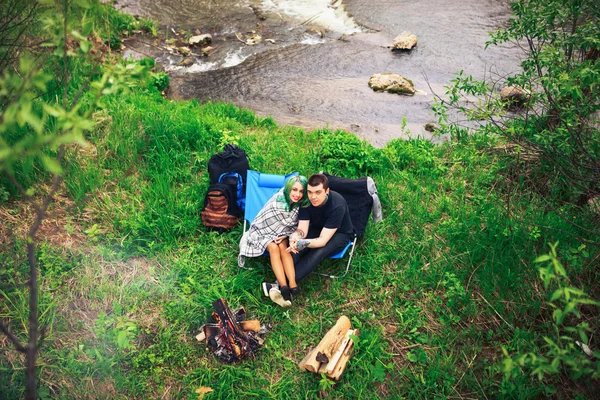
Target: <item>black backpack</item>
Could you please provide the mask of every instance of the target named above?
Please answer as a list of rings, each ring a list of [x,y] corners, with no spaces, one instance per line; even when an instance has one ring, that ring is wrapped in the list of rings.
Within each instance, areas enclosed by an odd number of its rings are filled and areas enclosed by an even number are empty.
[[[231,144],[227,144],[222,152],[215,154],[209,159],[208,166],[208,170],[211,184],[222,182],[221,177],[224,174],[238,174],[241,179],[241,196],[237,195],[237,200],[243,212],[246,194],[246,186],[247,172],[249,168],[248,160],[245,151],[236,145]],[[229,179],[224,183],[230,183],[233,190],[238,192],[238,188],[239,182],[235,181],[227,182]]]
[[[232,190],[229,185],[222,183],[216,183],[210,185],[207,191],[204,202],[204,210],[200,212],[203,225],[209,228],[222,232],[231,229],[237,225],[240,220],[241,212],[236,201],[236,194]]]

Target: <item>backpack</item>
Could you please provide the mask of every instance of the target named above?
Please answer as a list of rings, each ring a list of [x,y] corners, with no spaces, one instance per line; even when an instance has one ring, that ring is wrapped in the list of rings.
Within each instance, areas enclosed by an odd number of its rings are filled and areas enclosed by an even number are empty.
[[[233,172],[225,172],[218,178],[218,183],[223,183],[228,185],[236,195],[237,203],[239,209],[243,211],[245,210],[245,197],[243,192],[244,186],[243,179],[239,173]]]
[[[248,160],[245,151],[236,145],[231,144],[227,144],[222,152],[212,155],[208,162],[208,169],[211,185],[220,182],[220,177],[225,173],[237,173],[241,179],[241,191],[238,195],[237,201],[240,203],[242,211],[245,204],[246,190],[246,179],[249,166]],[[231,185],[237,190],[238,182]]]
[[[237,205],[236,199],[236,195],[231,189],[229,185],[222,183],[216,183],[209,186],[204,202],[204,210],[200,212],[203,225],[221,232],[221,233],[236,226],[240,220],[241,213]]]

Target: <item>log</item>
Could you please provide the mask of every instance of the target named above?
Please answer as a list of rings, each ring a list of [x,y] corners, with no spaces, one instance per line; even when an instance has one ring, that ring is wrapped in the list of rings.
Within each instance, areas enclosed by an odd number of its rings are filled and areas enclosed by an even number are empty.
[[[336,352],[331,358],[329,362],[326,366],[326,371],[328,374],[332,374],[335,368],[345,351],[349,341],[351,340],[350,335],[354,334],[355,330],[349,329],[343,341]]]
[[[336,365],[332,373],[327,373],[328,377],[335,380],[339,380],[347,365],[349,359],[351,355],[354,343],[353,340],[349,340],[344,351]],[[359,336],[359,331],[355,329],[354,334],[355,336]]]
[[[213,307],[215,311],[213,315],[217,321],[222,331],[215,339],[217,343],[225,346],[219,354],[221,354],[220,358],[225,362],[231,362],[236,360],[248,353],[254,353],[260,345],[257,339],[253,336],[246,333],[237,321],[233,313],[229,308],[225,299],[220,299],[213,302]],[[227,351],[227,348],[232,349],[233,354]]]
[[[343,341],[350,327],[350,320],[345,316],[341,316],[336,323],[326,334],[317,346],[310,352],[311,356],[303,363],[301,367],[311,372],[318,372],[321,367],[321,364],[328,364],[329,360],[338,349],[340,345]]]
[[[244,321],[240,322],[242,329],[246,331],[250,331],[259,332],[261,327],[260,322],[259,320],[246,320],[248,321]]]
[[[299,366],[302,370],[303,369],[307,370],[306,365],[306,364],[309,360],[313,359],[316,353],[315,352],[316,348],[313,348],[312,350],[308,352],[301,362],[300,361]]]

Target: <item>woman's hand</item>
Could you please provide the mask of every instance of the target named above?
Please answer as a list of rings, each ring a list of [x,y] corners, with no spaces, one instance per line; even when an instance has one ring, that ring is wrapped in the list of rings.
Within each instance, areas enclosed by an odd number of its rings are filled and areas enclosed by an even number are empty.
[[[277,244],[278,244],[282,242],[287,236],[281,236],[276,238],[272,241]]]

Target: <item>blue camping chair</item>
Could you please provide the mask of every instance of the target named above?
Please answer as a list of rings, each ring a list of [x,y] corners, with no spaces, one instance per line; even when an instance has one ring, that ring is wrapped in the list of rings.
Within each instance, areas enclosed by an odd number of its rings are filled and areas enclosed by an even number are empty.
[[[246,184],[246,200],[244,218],[244,234],[256,216],[260,211],[266,202],[278,191],[283,187],[288,178],[299,175],[299,172],[293,172],[287,175],[279,175],[267,174],[252,170],[248,170]],[[350,241],[342,251],[330,257],[333,259],[342,259],[346,253],[350,248],[350,256],[343,276],[348,273],[354,250],[354,246],[358,237],[355,235],[354,240]],[[331,278],[337,278],[340,276],[318,273],[319,274]],[[244,269],[252,270],[253,268],[244,267]]]

